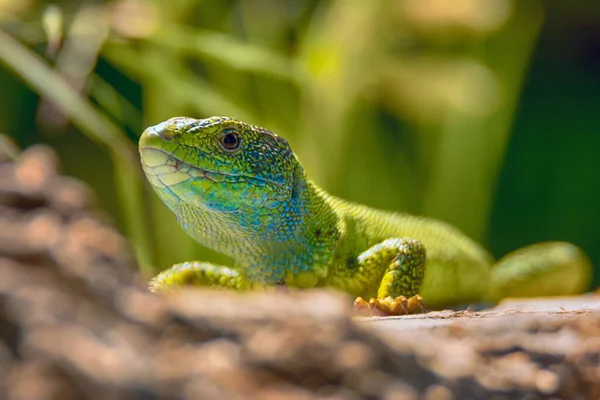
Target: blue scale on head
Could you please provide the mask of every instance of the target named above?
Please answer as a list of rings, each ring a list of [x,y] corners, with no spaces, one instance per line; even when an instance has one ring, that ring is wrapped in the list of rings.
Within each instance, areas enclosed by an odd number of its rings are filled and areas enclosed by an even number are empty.
[[[251,219],[249,220],[249,224],[255,227],[260,226],[262,225],[261,221],[257,218],[255,219]]]
[[[279,201],[270,199],[265,202],[265,207],[275,209],[273,208],[277,208],[281,203]]]

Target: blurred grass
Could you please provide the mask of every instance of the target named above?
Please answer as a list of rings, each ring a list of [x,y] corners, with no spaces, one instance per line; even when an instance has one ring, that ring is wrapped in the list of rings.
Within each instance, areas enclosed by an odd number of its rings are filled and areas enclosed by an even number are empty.
[[[107,2],[60,2],[48,10],[36,1],[3,0],[0,4],[0,60],[42,98],[33,129],[50,138],[67,131],[59,116],[65,114],[76,128],[103,146],[111,154],[120,208],[119,218],[134,243],[144,275],[185,259],[203,259],[224,263],[223,257],[200,247],[185,235],[167,209],[146,189],[130,137],[140,134],[144,127],[179,114],[193,116],[228,115],[270,128],[289,139],[313,179],[335,194],[378,207],[429,215],[451,222],[480,241],[491,235],[488,224],[494,208],[498,181],[509,146],[522,89],[544,20],[544,2],[444,0],[227,1],[178,0],[169,2],[126,0]],[[26,133],[17,119],[27,114],[5,112],[12,106],[0,95],[0,126],[21,140]],[[140,88],[140,97],[129,87]],[[11,82],[0,74],[0,82]]]
[[[0,61],[19,75],[35,90],[49,100],[63,112],[81,131],[108,149],[113,157],[116,173],[117,191],[123,210],[123,218],[134,245],[137,257],[143,272],[150,273],[143,268],[152,265],[149,256],[150,247],[147,237],[147,231],[143,213],[144,202],[137,158],[130,143],[116,126],[86,100],[80,97],[60,76],[55,73],[36,55],[6,34],[0,31]]]

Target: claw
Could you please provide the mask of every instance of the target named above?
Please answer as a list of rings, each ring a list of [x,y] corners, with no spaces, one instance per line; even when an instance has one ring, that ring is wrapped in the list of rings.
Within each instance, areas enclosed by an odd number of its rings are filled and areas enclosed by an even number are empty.
[[[361,297],[357,297],[354,302],[353,307],[354,312],[359,315],[365,315],[369,314],[370,316],[370,310],[369,312],[370,307],[368,303]]]
[[[395,298],[389,297],[382,299],[371,298],[368,303],[361,296],[355,299],[353,308],[356,314],[364,316],[378,316],[401,315],[406,315],[421,312],[426,313],[423,300],[420,295],[416,295],[407,299],[405,296],[400,296]]]
[[[395,298],[389,297],[382,299],[371,299],[370,304],[376,307],[387,315],[405,315],[409,313],[408,306],[408,299],[404,296],[400,296]]]
[[[425,307],[424,302],[421,296],[417,294],[408,299],[408,307],[409,313],[416,313],[417,309],[421,311],[423,313],[427,313],[427,311]]]

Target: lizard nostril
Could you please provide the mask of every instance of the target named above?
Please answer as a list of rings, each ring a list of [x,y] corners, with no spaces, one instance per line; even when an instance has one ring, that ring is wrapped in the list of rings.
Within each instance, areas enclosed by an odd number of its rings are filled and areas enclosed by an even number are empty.
[[[147,135],[162,136],[161,134],[161,130],[157,129],[159,127],[155,126],[150,126],[152,127],[147,128],[145,132],[143,132]]]
[[[168,120],[159,124],[149,127],[143,132],[142,137],[158,139],[165,141],[171,141],[174,137],[177,126],[172,120]]]

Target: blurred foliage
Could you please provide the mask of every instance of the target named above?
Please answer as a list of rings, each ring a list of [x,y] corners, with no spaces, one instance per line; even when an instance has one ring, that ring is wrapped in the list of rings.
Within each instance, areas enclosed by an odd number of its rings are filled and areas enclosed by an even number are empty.
[[[596,2],[557,2],[501,0],[328,0],[282,1],[272,0],[72,1],[0,0],[0,131],[12,135],[21,146],[41,141],[53,145],[60,153],[65,172],[83,178],[99,190],[101,206],[114,215],[132,239],[145,274],[183,260],[202,259],[224,262],[221,256],[202,248],[185,235],[169,212],[148,189],[140,173],[134,142],[144,127],[180,114],[196,117],[227,115],[270,128],[288,139],[315,180],[336,195],[377,207],[428,215],[451,222],[487,245],[498,256],[523,245],[542,240],[569,240],[583,247],[600,266],[600,210],[598,110],[600,105],[600,4]]]

